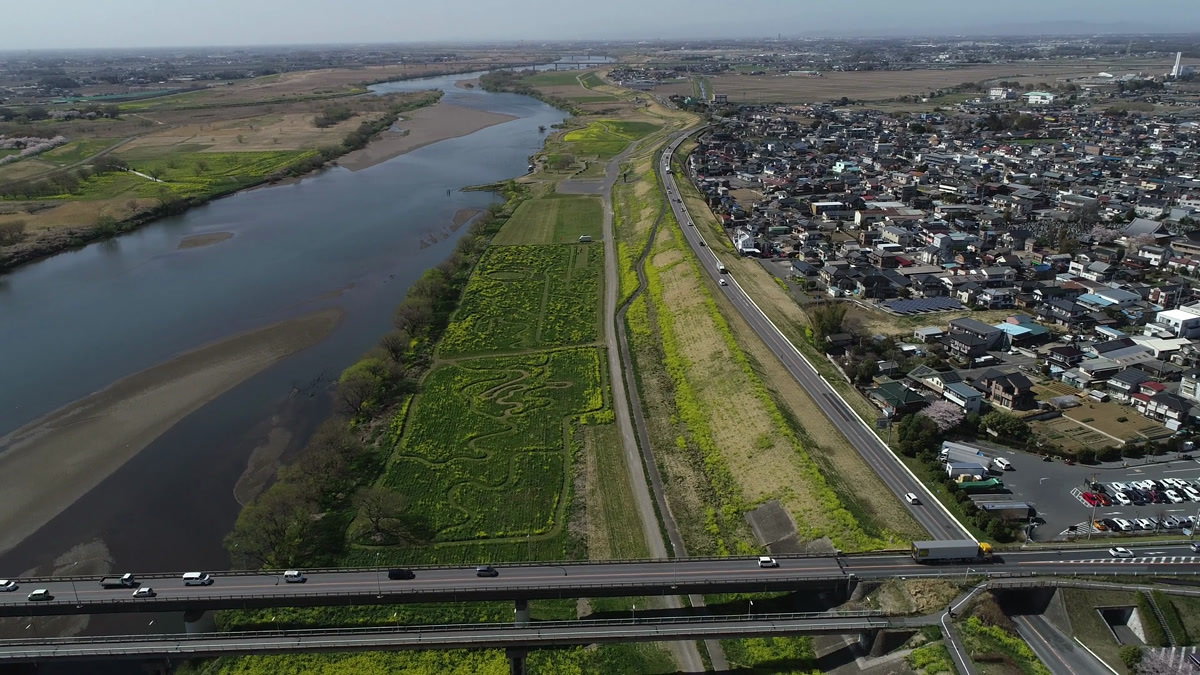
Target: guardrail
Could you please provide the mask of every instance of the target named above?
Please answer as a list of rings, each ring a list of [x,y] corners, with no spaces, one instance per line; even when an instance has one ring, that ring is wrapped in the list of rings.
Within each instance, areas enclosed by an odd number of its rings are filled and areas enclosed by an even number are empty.
[[[482,561],[477,564],[489,564],[499,568],[545,567],[550,568],[638,564],[654,564],[666,566],[678,563],[703,562],[728,562],[740,560],[753,564],[758,557],[724,556],[690,556],[681,558],[639,558],[608,560],[527,561],[497,562]],[[385,572],[390,569],[402,568],[419,572],[423,570],[472,570],[477,563],[466,563],[459,565],[408,565],[399,563],[384,566],[322,567],[307,567],[301,568],[305,574]],[[778,560],[793,560],[880,557],[910,557],[909,549],[889,549],[863,552],[813,553],[794,553],[771,555]],[[108,575],[20,577],[21,583],[94,582]],[[263,570],[223,570],[208,572],[214,576],[283,576],[285,569]],[[132,572],[136,580],[177,579],[182,577],[183,572],[154,572],[144,573]]]

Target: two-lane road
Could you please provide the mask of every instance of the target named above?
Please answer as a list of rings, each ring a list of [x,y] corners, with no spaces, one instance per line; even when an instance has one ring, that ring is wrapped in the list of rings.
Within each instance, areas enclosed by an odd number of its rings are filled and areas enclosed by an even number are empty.
[[[686,137],[673,141],[664,153],[658,169],[673,210],[686,239],[704,268],[712,278],[725,283],[718,288],[732,304],[788,371],[810,394],[822,410],[901,501],[904,494],[911,492],[920,496],[920,505],[905,504],[917,521],[936,539],[972,538],[969,533],[857,415],[842,398],[770,320],[730,274],[719,272],[720,261],[709,246],[700,244],[704,239],[682,201],[674,176],[670,170],[670,159]]]
[[[306,583],[284,583],[282,576],[264,573],[228,573],[216,576],[210,586],[184,586],[179,575],[142,575],[137,578],[156,592],[155,597],[133,598],[131,589],[105,589],[94,579],[57,578],[17,580],[20,588],[0,594],[0,617],[86,613],[171,611],[289,606],[323,606],[425,602],[656,595],[677,595],[686,593],[761,592],[836,588],[853,578],[865,580],[899,577],[1107,574],[1200,574],[1200,558],[1185,545],[1136,549],[1134,558],[1113,558],[1103,549],[1006,552],[990,563],[943,565],[918,564],[906,553],[843,556],[780,557],[776,568],[759,568],[757,559],[735,558],[661,560],[499,566],[497,577],[477,577],[474,568],[417,568],[410,580],[388,580],[386,569],[325,570],[308,572]],[[31,602],[27,594],[38,589],[48,590],[53,599]]]

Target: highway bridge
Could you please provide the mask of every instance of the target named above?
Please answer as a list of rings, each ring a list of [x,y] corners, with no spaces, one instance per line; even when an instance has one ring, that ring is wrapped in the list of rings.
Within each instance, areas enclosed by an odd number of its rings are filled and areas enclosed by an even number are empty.
[[[778,556],[778,568],[759,568],[756,558],[704,558],[610,562],[536,563],[497,566],[498,577],[478,577],[473,567],[415,567],[413,580],[388,580],[386,568],[371,568],[307,571],[306,583],[284,583],[282,573],[234,572],[216,573],[210,586],[184,586],[179,574],[138,574],[138,581],[156,591],[153,597],[134,597],[132,588],[102,589],[95,578],[55,577],[17,580],[20,588],[0,595],[0,616],[34,616],[128,612],[190,611],[297,606],[331,606],[497,600],[527,601],[532,599],[793,591],[800,590],[847,590],[860,580],[914,577],[976,576],[997,577],[1094,574],[1117,575],[1151,574],[1168,576],[1200,574],[1200,559],[1185,544],[1136,546],[1133,558],[1111,558],[1105,549],[1072,549],[1002,552],[993,562],[967,565],[935,565],[915,563],[907,553],[830,556]],[[31,602],[27,595],[38,588],[48,590],[52,599]]]
[[[503,648],[518,650],[611,642],[694,640],[765,636],[873,633],[881,629],[916,626],[934,619],[885,617],[876,612],[849,612],[845,613],[804,613],[535,622],[526,624],[510,623],[236,632],[192,635],[172,634],[0,640],[0,664],[43,660],[121,658],[186,658],[309,651],[371,651],[404,649]]]

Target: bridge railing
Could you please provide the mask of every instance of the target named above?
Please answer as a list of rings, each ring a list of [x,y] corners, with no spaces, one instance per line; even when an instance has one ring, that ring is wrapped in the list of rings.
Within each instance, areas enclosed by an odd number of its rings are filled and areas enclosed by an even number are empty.
[[[755,564],[757,557],[728,556],[689,556],[691,557],[670,559],[642,558],[603,560],[529,561],[464,563],[460,565],[409,565],[401,563],[379,566],[327,567],[302,567],[304,574],[342,573],[364,573],[385,572],[389,569],[403,568],[415,571],[460,569],[471,570],[477,565],[489,564],[498,568],[525,568],[538,567],[555,568],[606,565],[657,564],[668,566],[675,563],[744,561],[749,565]],[[780,554],[771,556],[778,560],[827,559],[910,555],[906,549],[851,553]],[[21,577],[22,583],[85,582],[89,581],[96,582],[103,576],[112,575],[65,576]],[[242,576],[282,576],[286,569],[264,569],[260,570],[221,570],[209,572],[215,577]],[[155,572],[142,573],[132,572],[138,580],[179,579],[183,573],[171,573]]]
[[[793,613],[763,613],[728,615],[704,615],[673,617],[626,618],[556,621],[532,621],[524,624],[512,623],[482,623],[380,626],[337,628],[288,629],[185,634],[110,635],[6,639],[0,640],[0,651],[13,647],[34,645],[41,646],[100,644],[119,642],[173,642],[278,638],[372,635],[376,634],[476,632],[494,632],[519,629],[553,629],[598,628],[630,626],[642,627],[653,626],[743,623],[765,623],[786,621],[843,622],[852,620],[888,618],[886,614],[877,610]]]

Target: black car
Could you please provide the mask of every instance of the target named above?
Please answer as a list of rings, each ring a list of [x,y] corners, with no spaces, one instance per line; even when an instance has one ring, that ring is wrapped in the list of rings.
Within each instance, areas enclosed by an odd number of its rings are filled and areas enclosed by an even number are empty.
[[[1107,489],[1103,484],[1099,483],[1092,483],[1090,486],[1092,492],[1098,493],[1102,493],[1107,494]]]
[[[1119,531],[1120,529],[1114,519],[1108,518],[1103,518],[1100,522],[1104,525],[1111,531]]]
[[[415,578],[415,573],[409,569],[388,569],[388,578],[391,580],[410,580]]]
[[[493,566],[478,566],[476,569],[476,575],[479,577],[497,577],[499,573]]]

